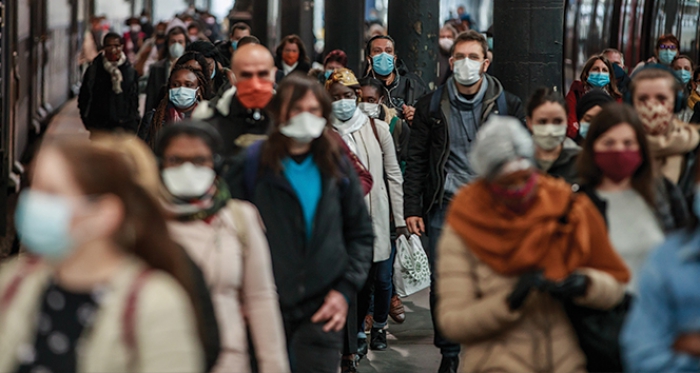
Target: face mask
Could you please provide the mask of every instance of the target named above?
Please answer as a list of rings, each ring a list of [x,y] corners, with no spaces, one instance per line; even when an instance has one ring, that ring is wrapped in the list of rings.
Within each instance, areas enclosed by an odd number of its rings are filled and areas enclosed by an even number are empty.
[[[394,70],[394,56],[390,55],[385,52],[380,54],[372,57],[372,64],[374,72],[382,76],[387,76],[391,74]]]
[[[594,157],[595,164],[600,168],[604,175],[616,183],[618,183],[630,177],[635,173],[642,163],[641,153],[638,151],[617,151],[595,152]]]
[[[357,108],[357,104],[355,99],[341,99],[343,100],[336,101],[332,103],[332,109],[333,113],[337,119],[344,122],[352,118]]]
[[[659,60],[662,64],[666,65],[670,65],[673,61],[676,55],[677,55],[677,51],[673,50],[666,49],[662,49],[659,53]]]
[[[455,42],[451,39],[447,38],[442,38],[440,39],[439,40],[439,44],[442,50],[446,52],[449,52],[451,49],[454,43]]]
[[[273,82],[265,79],[255,78],[241,81],[236,84],[237,90],[237,96],[242,105],[249,109],[263,109],[269,102],[273,95]]]
[[[381,111],[381,107],[378,103],[373,103],[361,102],[358,106],[359,109],[370,118],[379,118],[379,116]]]
[[[286,125],[280,128],[280,132],[285,136],[303,144],[307,144],[320,137],[324,130],[327,122],[325,118],[322,118],[308,112],[304,112],[289,119]]]
[[[587,82],[594,87],[601,88],[606,86],[611,83],[610,82],[610,77],[609,73],[595,72],[591,72],[588,77]]]
[[[455,80],[461,85],[466,86],[472,86],[480,81],[482,77],[481,71],[482,69],[482,62],[474,61],[468,58],[463,59],[454,61],[454,67],[453,71]]]
[[[131,33],[140,33],[141,29],[141,26],[139,25],[131,25],[130,28]]]
[[[180,198],[195,198],[203,196],[210,189],[214,182],[216,177],[216,172],[212,169],[207,167],[197,166],[189,162],[179,166],[164,169],[161,174],[164,183],[169,192],[174,196]]]
[[[169,99],[172,104],[176,107],[180,109],[185,109],[189,108],[194,105],[197,101],[197,94],[198,88],[194,89],[185,87],[180,87],[178,88],[173,88],[169,90]]]
[[[299,61],[299,52],[283,52],[282,57],[283,60],[287,66],[292,66]]]
[[[178,59],[184,54],[185,48],[182,44],[178,43],[173,44],[169,46],[169,51],[170,57],[174,59]]]
[[[690,81],[692,77],[692,73],[690,71],[684,70],[677,70],[675,73],[679,80],[681,80],[683,84],[688,84]]]
[[[546,125],[533,125],[533,135],[532,137],[535,144],[540,148],[546,151],[554,150],[558,146],[562,144],[566,137],[566,125],[544,124]]]
[[[240,41],[232,41],[231,44],[233,50],[235,51],[237,48],[238,42]]]
[[[673,119],[673,113],[662,104],[658,103],[648,103],[636,108],[637,113],[638,113],[648,135],[654,136],[666,133]]]
[[[66,258],[74,247],[74,241],[70,234],[70,227],[74,212],[70,200],[64,197],[53,195],[31,190],[27,190],[20,195],[15,217],[18,234],[22,242],[30,252],[54,261]]]
[[[141,16],[140,21],[142,24],[147,24],[148,22],[148,17],[142,17]]]
[[[490,187],[491,191],[496,198],[496,199],[501,201],[510,209],[515,212],[520,214],[525,212],[531,205],[534,200],[535,195],[533,192],[537,184],[538,176],[537,172],[533,172],[526,183],[516,188],[506,188],[496,185],[491,185]]]
[[[333,69],[329,69],[324,72],[324,76],[325,80],[328,80],[334,71]]]
[[[588,122],[581,122],[580,124],[579,133],[581,137],[585,139],[589,130],[590,126],[590,123]]]
[[[489,50],[493,50],[493,37],[488,37],[487,40],[487,42]]]

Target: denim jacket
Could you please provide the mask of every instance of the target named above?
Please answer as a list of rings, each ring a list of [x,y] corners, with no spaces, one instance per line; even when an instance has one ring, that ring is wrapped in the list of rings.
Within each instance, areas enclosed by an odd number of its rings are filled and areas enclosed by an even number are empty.
[[[633,304],[622,331],[620,338],[626,372],[700,372],[700,359],[674,350],[672,346],[680,334],[700,332],[700,255],[700,228],[692,232],[684,231],[670,236],[664,244],[650,255],[639,276],[639,296]]]

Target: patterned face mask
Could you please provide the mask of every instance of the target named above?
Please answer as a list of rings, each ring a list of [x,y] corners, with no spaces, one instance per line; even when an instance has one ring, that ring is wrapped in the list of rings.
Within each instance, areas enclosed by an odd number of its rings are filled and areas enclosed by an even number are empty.
[[[673,119],[673,112],[660,103],[654,102],[649,102],[635,108],[637,111],[648,135],[655,136],[666,133]]]

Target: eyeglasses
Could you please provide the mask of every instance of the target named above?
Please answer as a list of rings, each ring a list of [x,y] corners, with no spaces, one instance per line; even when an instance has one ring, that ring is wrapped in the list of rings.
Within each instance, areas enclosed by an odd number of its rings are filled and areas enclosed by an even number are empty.
[[[169,166],[179,166],[185,163],[191,163],[196,166],[206,166],[214,162],[213,157],[208,157],[204,156],[196,157],[186,158],[175,156],[170,156],[165,158],[165,163]]]
[[[675,50],[677,49],[676,45],[665,45],[661,44],[659,48],[663,50],[666,49],[671,50]]]
[[[114,49],[118,50],[122,49],[122,45],[106,45],[105,44],[104,49],[108,50],[110,49]]]

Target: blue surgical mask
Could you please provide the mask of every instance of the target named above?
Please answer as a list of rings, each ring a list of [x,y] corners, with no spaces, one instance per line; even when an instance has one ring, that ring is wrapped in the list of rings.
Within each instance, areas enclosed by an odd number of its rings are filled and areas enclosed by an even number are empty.
[[[238,42],[240,41],[233,41],[232,40],[231,45],[234,51],[237,50]]]
[[[673,61],[677,54],[677,50],[663,49],[659,51],[659,60],[662,64],[666,65],[670,65]]]
[[[488,37],[487,40],[488,45],[489,49],[489,50],[493,50],[493,37]]]
[[[590,123],[588,122],[580,122],[579,133],[581,137],[585,139],[589,130],[590,127]]]
[[[374,72],[382,76],[387,76],[391,74],[394,70],[394,57],[385,52],[384,52],[371,58],[372,60],[373,68]]]
[[[74,247],[74,241],[70,234],[70,227],[74,213],[72,204],[68,198],[36,191],[29,189],[20,195],[15,216],[17,231],[22,243],[28,251],[51,260],[56,261],[66,258],[71,252]]]
[[[681,80],[683,84],[688,84],[690,81],[692,77],[692,73],[690,71],[684,70],[676,70],[675,73],[679,80]]]
[[[197,99],[197,94],[198,88],[194,89],[185,87],[180,87],[178,88],[173,88],[169,90],[169,99],[172,104],[176,107],[180,109],[186,109],[190,107],[196,103]]]
[[[328,80],[334,71],[333,69],[327,69],[329,70],[325,70],[324,75],[325,80]]]
[[[610,77],[609,73],[597,72],[591,72],[588,77],[587,82],[594,87],[599,88],[601,88],[606,86],[611,83],[610,82]]]
[[[357,104],[355,99],[341,99],[343,100],[336,101],[332,103],[332,110],[335,117],[339,120],[345,122],[352,118],[357,108]]]

